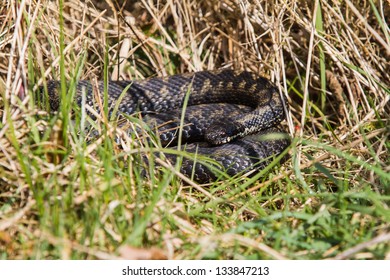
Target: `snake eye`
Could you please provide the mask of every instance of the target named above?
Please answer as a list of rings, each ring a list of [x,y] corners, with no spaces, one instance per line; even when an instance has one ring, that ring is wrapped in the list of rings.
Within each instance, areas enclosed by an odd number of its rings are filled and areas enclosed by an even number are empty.
[[[209,143],[213,145],[220,145],[225,144],[229,142],[236,137],[235,137],[237,133],[234,125],[230,122],[225,123],[219,122],[215,123],[214,123],[209,126],[205,133],[205,140]]]

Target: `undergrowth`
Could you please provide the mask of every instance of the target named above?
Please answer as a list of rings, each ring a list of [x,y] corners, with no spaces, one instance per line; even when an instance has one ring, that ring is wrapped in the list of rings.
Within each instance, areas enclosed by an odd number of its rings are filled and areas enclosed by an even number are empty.
[[[386,1],[248,1],[244,0],[192,1],[113,1],[115,8],[100,1],[10,1],[0,3],[0,258],[8,259],[267,259],[390,259],[390,254],[389,95],[389,71],[390,41],[388,24],[389,6]],[[200,185],[179,173],[179,165],[171,166],[161,152],[175,152],[187,156],[184,152],[164,150],[151,130],[136,115],[128,117],[126,129],[104,114],[96,114],[94,121],[85,112],[90,109],[85,103],[78,109],[73,99],[77,79],[99,80],[136,79],[219,68],[246,69],[267,77],[277,85],[288,102],[289,114],[285,125],[294,139],[289,151],[290,159],[282,165],[275,163],[267,170],[251,177],[241,176]],[[37,95],[39,86],[45,86],[48,78],[71,82],[61,88],[62,102],[59,112],[55,113]]]

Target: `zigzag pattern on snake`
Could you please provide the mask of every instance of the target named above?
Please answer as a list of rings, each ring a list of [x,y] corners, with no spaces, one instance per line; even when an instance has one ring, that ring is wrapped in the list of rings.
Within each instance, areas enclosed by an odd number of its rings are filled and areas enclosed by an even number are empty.
[[[282,100],[275,86],[267,79],[245,71],[222,70],[218,71],[205,71],[175,75],[163,78],[151,78],[143,80],[127,81],[108,81],[108,105],[111,114],[118,100],[122,98],[118,106],[118,112],[130,115],[141,111],[146,120],[158,128],[161,141],[163,145],[173,145],[177,143],[178,129],[180,125],[181,110],[187,93],[189,95],[182,133],[182,143],[187,143],[185,150],[210,157],[219,163],[218,168],[222,169],[231,176],[244,172],[254,170],[260,170],[267,166],[274,156],[278,155],[291,143],[286,137],[276,138],[267,136],[276,132],[282,132],[278,126],[285,116]],[[199,182],[208,182],[216,179],[214,172],[204,165],[185,158],[182,163],[181,172],[188,176],[193,175],[195,180]],[[86,103],[99,111],[94,97],[97,91],[103,101],[104,83],[98,82],[98,89],[95,89],[90,81],[82,80],[77,83],[76,101],[81,104],[82,91],[85,93]],[[57,110],[60,104],[59,81],[48,81],[47,88],[49,103],[52,110]],[[167,157],[175,162],[175,155]],[[126,93],[122,94],[126,87]]]

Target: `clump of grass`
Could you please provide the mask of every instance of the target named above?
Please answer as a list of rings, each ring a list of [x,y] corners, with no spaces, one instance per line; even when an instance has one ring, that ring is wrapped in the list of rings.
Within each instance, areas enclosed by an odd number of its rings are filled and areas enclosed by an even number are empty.
[[[10,1],[0,4],[0,251],[0,258],[7,259],[113,259],[122,257],[147,258],[194,259],[389,259],[390,224],[389,131],[389,33],[385,16],[388,11],[381,1],[317,1],[310,3],[291,1],[258,1],[254,4],[246,1],[141,1],[124,11],[118,7],[105,12],[95,9],[93,1],[64,1],[62,9],[53,1]],[[87,106],[76,107],[72,98],[75,80],[135,79],[223,67],[250,70],[268,77],[275,82],[286,97],[290,110],[286,125],[294,138],[287,163],[250,178],[243,176],[200,185],[181,175],[179,169],[157,156],[161,148],[142,139],[155,137],[134,115],[127,124],[136,133],[129,134],[102,113],[93,121],[86,116]],[[45,85],[47,79],[62,79],[72,82],[61,90],[65,102],[58,114],[50,114],[36,103],[37,86]],[[100,138],[89,134],[97,130]],[[142,254],[134,248],[146,250]],[[148,155],[148,164],[142,159]]]

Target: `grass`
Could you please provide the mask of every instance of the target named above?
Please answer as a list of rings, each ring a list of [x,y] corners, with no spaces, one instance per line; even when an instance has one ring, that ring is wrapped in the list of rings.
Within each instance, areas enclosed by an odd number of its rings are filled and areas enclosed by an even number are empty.
[[[59,13],[59,3],[48,1],[10,1],[0,5],[0,259],[115,259],[120,258],[167,259],[390,259],[389,94],[389,75],[390,37],[385,15],[389,13],[389,6],[383,1],[317,1],[312,3],[299,1],[256,1],[254,5],[244,1],[141,1],[135,4],[129,1],[130,11],[100,11],[90,2],[64,1]],[[86,115],[87,103],[76,109],[72,98],[74,83],[61,89],[65,102],[58,114],[49,114],[44,106],[38,106],[36,101],[37,85],[44,85],[48,79],[78,80],[136,79],[221,67],[252,70],[273,80],[287,98],[290,112],[286,125],[294,139],[289,151],[291,158],[283,165],[276,164],[251,178],[242,176],[220,180],[208,185],[200,185],[180,174],[178,166],[172,166],[157,153],[164,152],[151,130],[134,115],[127,126],[155,138],[155,143],[148,143],[141,134],[127,133],[103,114],[93,121]],[[101,138],[93,138],[92,130],[100,131]],[[142,159],[149,156],[148,165]],[[187,157],[182,151],[175,152]]]

